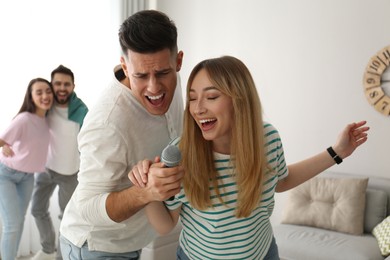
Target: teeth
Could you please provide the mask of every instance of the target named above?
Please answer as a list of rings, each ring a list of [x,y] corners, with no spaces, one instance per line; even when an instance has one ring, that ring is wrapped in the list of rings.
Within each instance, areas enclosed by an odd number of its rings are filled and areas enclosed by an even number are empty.
[[[162,98],[163,94],[156,96],[148,96],[148,98],[152,100],[156,100]]]
[[[201,124],[209,122],[215,121],[215,119],[202,119],[204,120],[199,120],[199,121]]]

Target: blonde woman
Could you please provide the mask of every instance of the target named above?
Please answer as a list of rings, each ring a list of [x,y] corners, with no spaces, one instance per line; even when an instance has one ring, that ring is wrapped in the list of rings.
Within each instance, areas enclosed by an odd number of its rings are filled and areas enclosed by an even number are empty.
[[[313,177],[336,163],[335,159],[326,150],[315,156],[295,164],[287,166],[284,156],[282,142],[277,130],[271,124],[263,122],[261,105],[252,76],[245,65],[235,57],[225,56],[220,58],[205,60],[196,65],[189,77],[187,88],[187,98],[182,138],[171,143],[179,145],[183,159],[180,167],[184,167],[185,175],[181,191],[174,198],[163,203],[155,201],[145,207],[151,223],[160,234],[166,234],[174,228],[179,218],[183,227],[180,237],[177,259],[279,259],[277,247],[273,234],[270,219],[274,205],[274,193],[288,190]],[[336,143],[329,149],[337,154],[337,162],[349,156],[355,149],[366,141],[368,128],[364,121],[348,125],[342,132]],[[139,163],[129,174],[130,180],[137,185],[148,188],[147,177],[151,175],[163,176],[170,168],[163,168],[163,164],[157,160],[154,164],[146,160]]]

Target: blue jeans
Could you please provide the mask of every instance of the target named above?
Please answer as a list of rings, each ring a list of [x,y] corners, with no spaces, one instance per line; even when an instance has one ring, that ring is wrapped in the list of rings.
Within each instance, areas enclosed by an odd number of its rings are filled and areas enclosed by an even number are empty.
[[[70,260],[96,260],[100,259],[105,260],[114,260],[118,259],[127,260],[138,260],[141,254],[141,250],[137,251],[122,253],[113,253],[98,251],[89,251],[87,242],[80,248],[71,243],[71,242],[61,235],[60,234],[60,239],[61,251],[63,259]]]
[[[26,212],[31,198],[34,182],[34,174],[30,173],[21,172],[10,168],[1,163],[0,164],[0,215],[3,225],[1,247],[1,260],[14,260],[16,257],[23,229]]]
[[[278,248],[274,236],[273,238],[270,247],[266,256],[265,256],[264,260],[280,260],[280,258],[278,252]]]
[[[50,199],[56,187],[58,186],[58,199],[60,211],[59,219],[62,219],[63,213],[67,204],[69,201],[78,183],[77,178],[77,174],[69,175],[63,175],[46,168],[46,172],[38,173],[35,174],[35,183],[32,198],[32,203],[31,212],[34,217],[40,236],[40,240],[43,252],[50,254],[55,252],[55,247],[56,237],[55,230],[49,210]],[[59,245],[56,254],[56,259],[62,259]]]
[[[267,254],[263,260],[280,260],[278,252],[278,248],[274,238],[273,238],[269,249]],[[190,260],[179,245],[177,251],[176,256],[178,257],[175,259],[180,260]]]

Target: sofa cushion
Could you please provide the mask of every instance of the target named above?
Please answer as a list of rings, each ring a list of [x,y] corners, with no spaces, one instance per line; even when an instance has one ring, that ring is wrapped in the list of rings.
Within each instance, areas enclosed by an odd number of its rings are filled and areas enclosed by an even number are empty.
[[[382,255],[385,256],[389,256],[390,254],[390,216],[389,216],[374,228],[373,233],[378,242],[379,247]]]
[[[386,192],[382,190],[378,190],[367,188],[366,195],[366,201],[364,223],[364,232],[368,233],[372,232],[375,226],[376,226],[386,218],[387,206],[388,201],[387,200],[387,196]]]
[[[357,235],[363,234],[363,227],[365,204],[366,191],[368,178],[336,178],[318,177],[310,180],[291,190],[289,196],[286,208],[282,218],[282,223],[301,225],[316,227]]]
[[[280,224],[273,227],[275,237],[279,252],[280,259],[297,260],[376,260],[383,259],[380,252],[376,239],[372,234],[368,233],[358,236],[318,228],[295,225]]]

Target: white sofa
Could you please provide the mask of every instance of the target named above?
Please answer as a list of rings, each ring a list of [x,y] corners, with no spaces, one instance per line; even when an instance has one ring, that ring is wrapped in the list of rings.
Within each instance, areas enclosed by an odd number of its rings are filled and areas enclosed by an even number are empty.
[[[276,241],[278,246],[281,259],[286,260],[382,260],[385,258],[381,255],[377,240],[372,234],[372,229],[385,218],[390,215],[390,179],[380,178],[369,176],[365,199],[364,216],[364,233],[361,235],[353,235],[311,226],[291,224],[280,224],[273,227]],[[319,177],[333,177],[340,178],[363,177],[355,175],[327,172],[320,175]],[[305,212],[301,212],[298,214],[305,214]],[[390,259],[390,256],[385,259]]]

